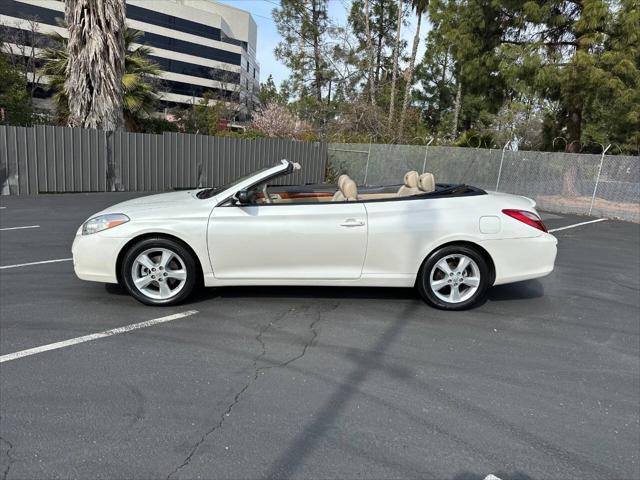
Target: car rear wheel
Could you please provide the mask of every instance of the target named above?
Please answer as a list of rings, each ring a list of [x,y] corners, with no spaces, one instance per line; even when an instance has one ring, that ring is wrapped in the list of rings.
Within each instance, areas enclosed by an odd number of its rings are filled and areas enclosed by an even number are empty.
[[[121,268],[121,278],[128,292],[139,301],[148,305],[161,305],[166,306],[178,304],[186,299],[193,291],[197,283],[197,269],[195,260],[190,252],[178,242],[164,238],[152,238],[140,241],[130,248],[125,255]]]
[[[473,306],[483,299],[490,284],[490,269],[485,260],[475,249],[461,245],[451,245],[440,249],[435,252],[425,261],[418,275],[417,286],[421,295],[426,302],[435,307],[445,310],[463,310]]]

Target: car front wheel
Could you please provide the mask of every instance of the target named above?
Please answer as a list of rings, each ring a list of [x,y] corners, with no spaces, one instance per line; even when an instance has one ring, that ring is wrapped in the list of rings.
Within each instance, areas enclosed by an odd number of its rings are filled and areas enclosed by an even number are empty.
[[[121,269],[121,278],[128,292],[139,301],[148,305],[159,305],[166,306],[178,304],[183,301],[192,293],[197,282],[197,274],[196,263],[191,253],[182,245],[174,240],[163,238],[150,238],[139,242],[129,249],[124,258]]]
[[[451,245],[440,249],[430,255],[420,270],[417,283],[418,290],[425,301],[434,307],[446,310],[463,310],[473,306],[483,299],[490,284],[490,270],[484,258],[475,249],[465,246]]]

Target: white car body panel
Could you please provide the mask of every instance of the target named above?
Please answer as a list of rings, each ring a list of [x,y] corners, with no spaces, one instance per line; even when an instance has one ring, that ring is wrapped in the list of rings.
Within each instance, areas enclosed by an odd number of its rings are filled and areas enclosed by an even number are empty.
[[[365,257],[367,240],[366,210],[362,203],[320,203],[312,206],[312,212],[309,205],[296,205],[280,204],[239,207],[235,206],[222,206],[214,209],[209,222],[208,242],[211,262],[215,278],[226,279],[236,278],[243,279],[356,279],[360,278]]]
[[[144,197],[114,205],[96,214],[119,213],[127,215],[130,221],[111,229],[89,235],[77,234],[72,249],[76,274],[82,279],[111,283],[117,283],[117,261],[127,245],[145,235],[161,234],[179,238],[193,250],[201,266],[205,286],[246,285],[308,285],[413,286],[421,264],[431,252],[443,245],[454,242],[469,242],[485,250],[495,265],[495,285],[545,276],[552,271],[556,254],[556,239],[551,235],[531,227],[502,213],[505,208],[535,211],[533,201],[525,197],[493,192],[483,195],[448,197],[405,197],[391,200],[324,203],[265,204],[245,206],[229,205],[227,200],[237,192],[287,170],[289,163],[284,162],[248,178],[210,198],[198,199],[193,192],[175,192]]]

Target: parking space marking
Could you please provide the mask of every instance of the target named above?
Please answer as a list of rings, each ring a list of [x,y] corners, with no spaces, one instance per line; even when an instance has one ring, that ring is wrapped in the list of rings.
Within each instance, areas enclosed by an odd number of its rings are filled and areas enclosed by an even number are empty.
[[[32,226],[28,226],[12,227],[0,228],[0,231],[12,230],[27,229],[40,228],[40,226],[38,225],[30,225]]]
[[[0,206],[0,209],[6,209],[6,207],[4,206]]]
[[[188,317],[199,312],[195,310],[188,311],[133,324],[104,331],[67,340],[49,344],[0,356],[0,363],[1,363],[52,350],[68,347],[74,345],[131,331],[144,328],[178,319]]]
[[[584,225],[601,222],[608,220],[605,218],[601,218],[595,220],[584,222],[579,223],[567,226],[551,229],[547,232],[551,233],[564,230],[573,228]]]
[[[74,259],[70,258],[65,258],[61,259],[57,259],[41,261],[18,264],[12,265],[0,266],[0,270],[4,269],[8,269],[21,267],[34,265],[54,263],[61,262],[71,261]]]

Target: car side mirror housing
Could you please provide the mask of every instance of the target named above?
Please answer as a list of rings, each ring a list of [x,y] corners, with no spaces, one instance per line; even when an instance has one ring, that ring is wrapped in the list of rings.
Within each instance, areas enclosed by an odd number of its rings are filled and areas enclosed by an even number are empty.
[[[238,190],[233,197],[234,204],[241,205],[246,205],[254,203],[256,199],[256,195],[254,191],[244,190]]]

